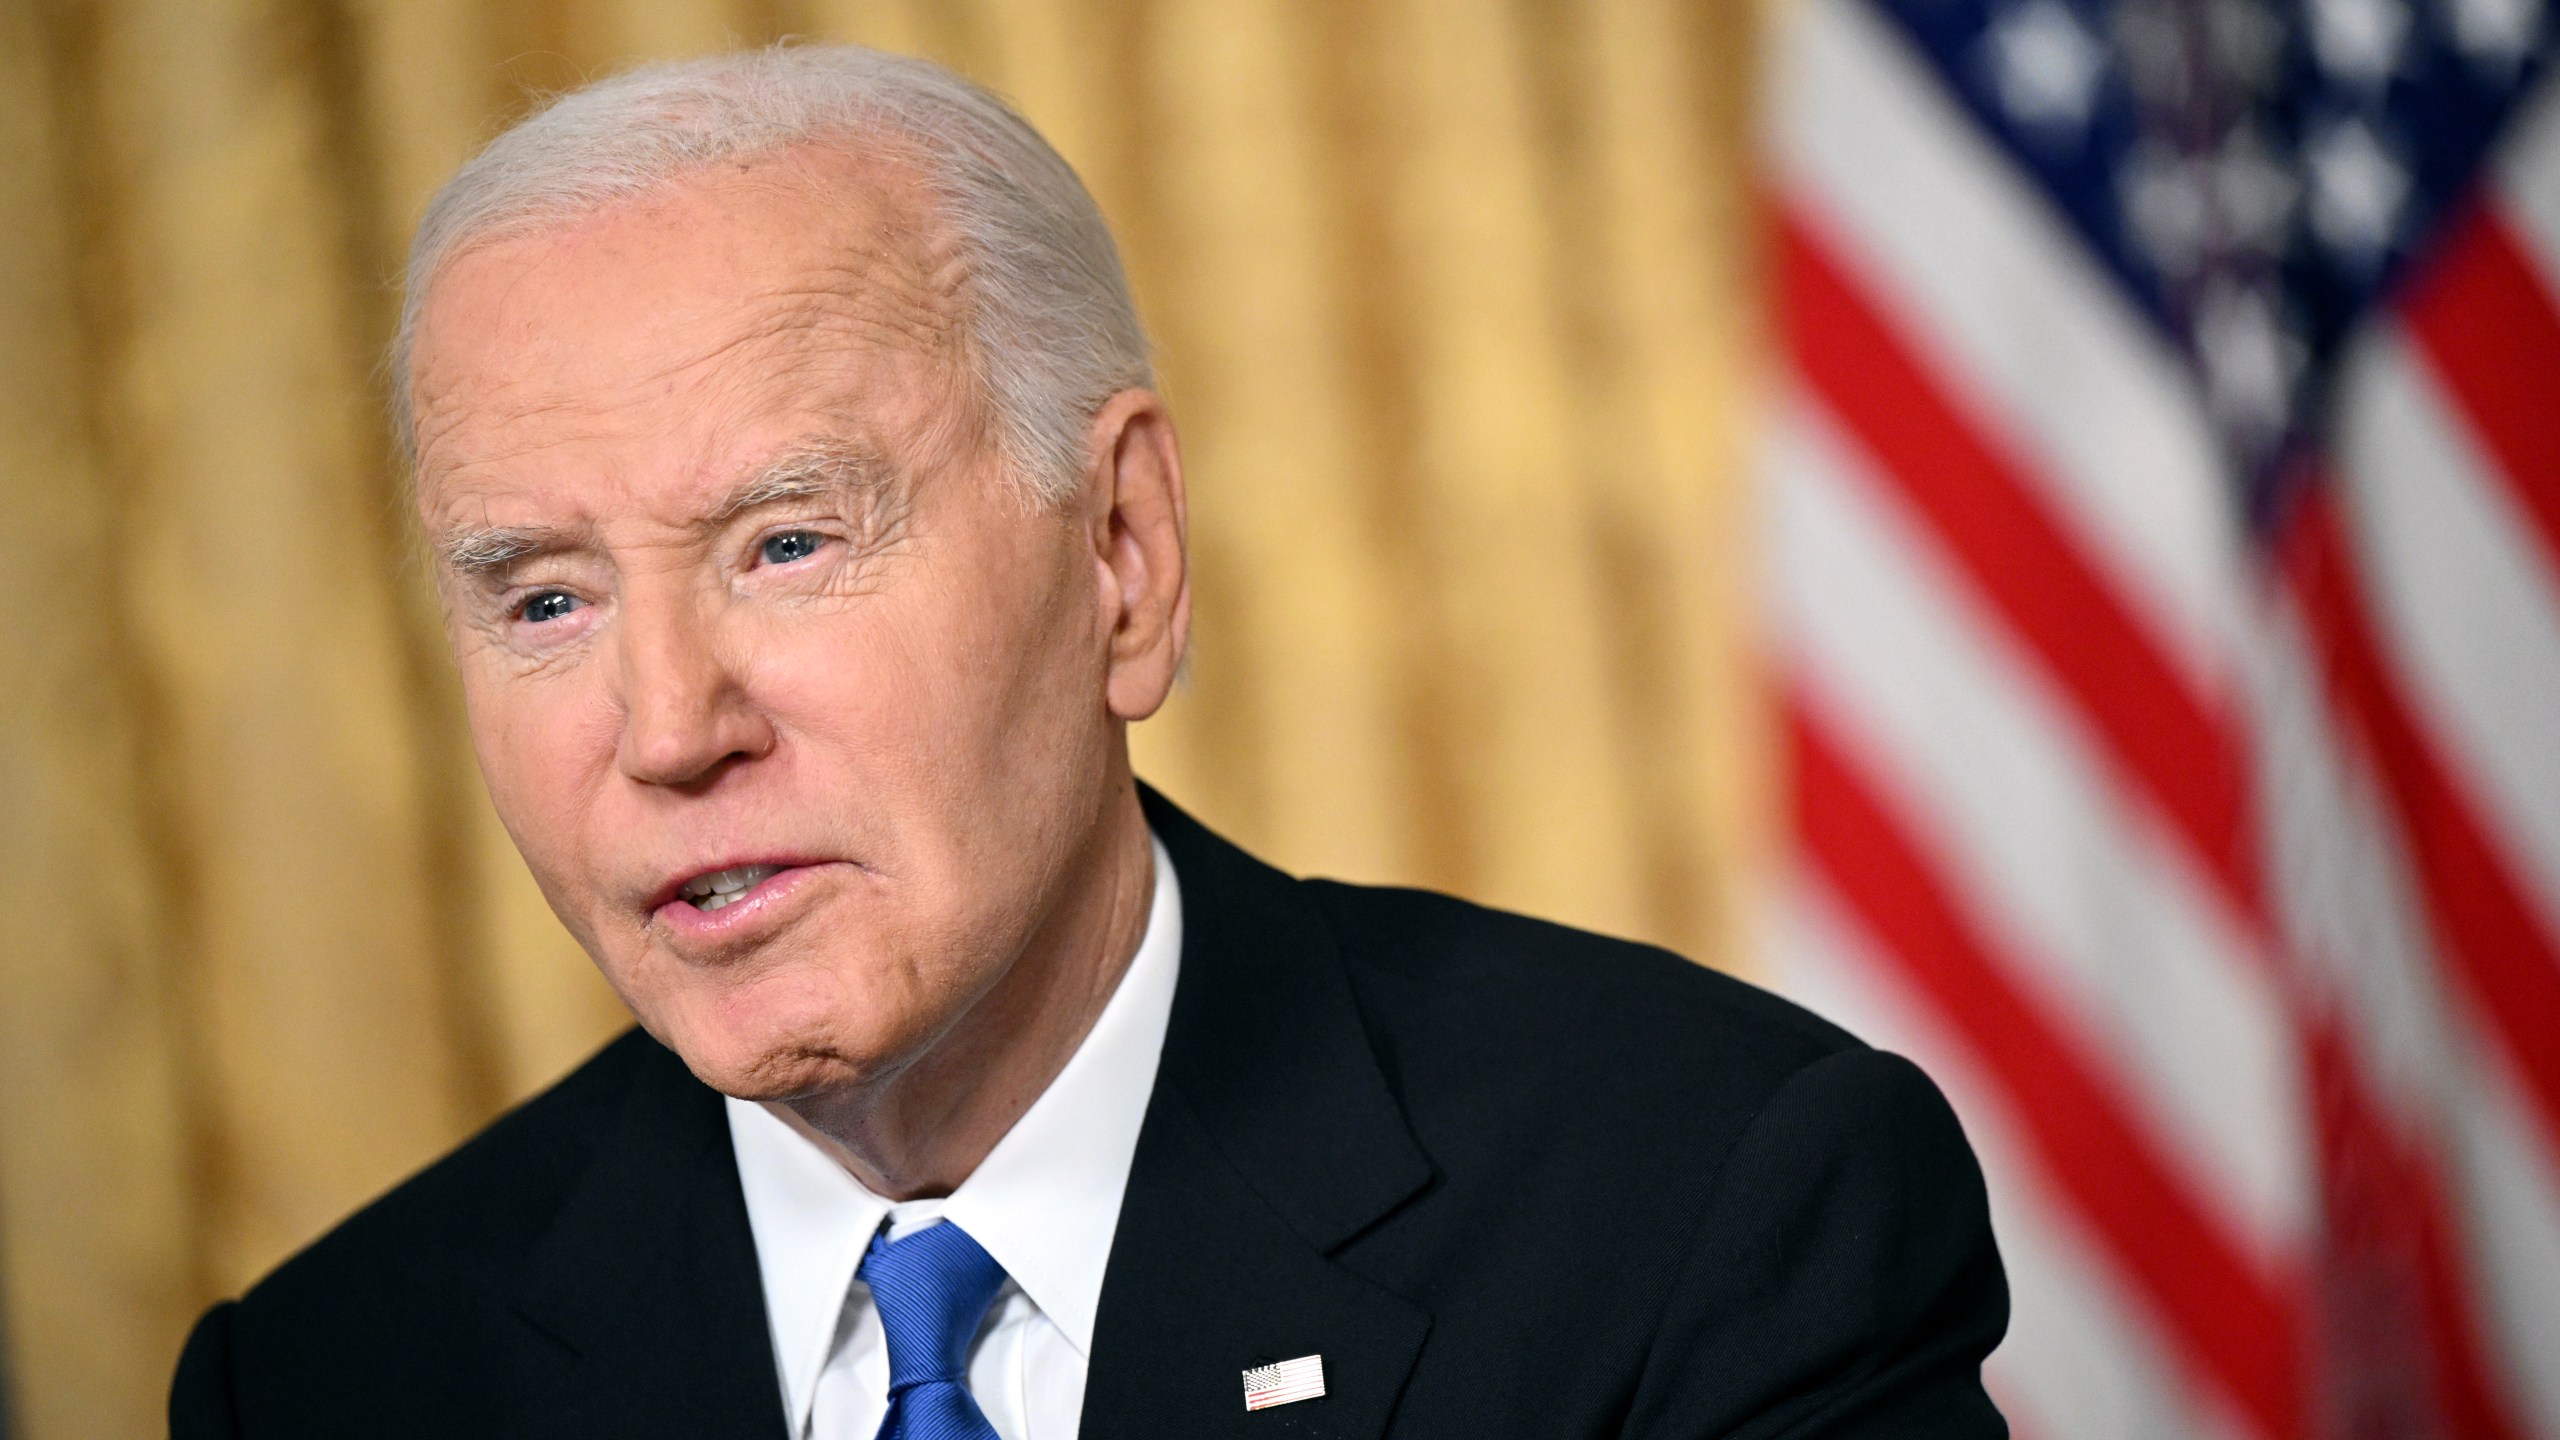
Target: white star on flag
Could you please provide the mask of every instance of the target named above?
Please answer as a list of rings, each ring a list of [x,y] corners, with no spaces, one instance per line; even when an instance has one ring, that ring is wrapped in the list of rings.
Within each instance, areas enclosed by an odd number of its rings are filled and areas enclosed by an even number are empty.
[[[2311,220],[2316,233],[2342,258],[2367,265],[2376,262],[2396,241],[2412,183],[2406,168],[2362,119],[2346,118],[2333,123],[2312,138],[2305,150],[2311,177]]]
[[[2542,16],[2545,0],[2452,0],[2450,22],[2456,43],[2465,54],[2477,63],[2504,69],[2518,65],[2530,51]]]
[[[2073,15],[2056,0],[2033,0],[2005,11],[1986,40],[2003,104],[2018,123],[2074,133],[2086,124],[2106,70],[2106,51]]]
[[[2399,67],[2412,18],[2401,0],[2320,0],[2311,9],[2313,47],[2323,64],[2339,78],[2366,85],[2381,84]]]

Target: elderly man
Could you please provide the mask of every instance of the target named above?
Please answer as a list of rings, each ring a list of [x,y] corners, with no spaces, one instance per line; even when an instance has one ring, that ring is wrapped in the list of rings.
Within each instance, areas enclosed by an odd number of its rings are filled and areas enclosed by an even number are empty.
[[[1292,880],[1234,849],[1133,780],[1124,733],[1164,701],[1185,647],[1189,602],[1181,458],[1107,229],[1068,166],[996,100],[928,64],[860,50],[804,47],[648,69],[573,94],[499,138],[438,196],[415,243],[395,370],[400,422],[488,790],[550,902],[640,1020],[637,1031],[200,1322],[178,1367],[171,1422],[179,1438],[402,1436],[957,1440],[1244,1436],[1989,1436],[2004,1433],[1978,1375],[2007,1312],[1980,1179],[1954,1118],[1919,1072],[1776,1000],[1672,957],[1432,896]]]

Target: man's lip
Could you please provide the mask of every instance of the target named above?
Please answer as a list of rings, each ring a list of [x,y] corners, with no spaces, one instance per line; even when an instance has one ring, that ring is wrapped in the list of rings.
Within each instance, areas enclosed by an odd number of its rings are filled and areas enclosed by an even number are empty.
[[[703,910],[677,897],[650,911],[644,922],[650,932],[673,945],[679,954],[707,960],[768,937],[795,916],[805,912],[816,878],[842,867],[825,861],[781,866],[716,910]],[[748,864],[774,864],[766,860]]]
[[[645,913],[654,914],[667,905],[680,901],[684,888],[701,879],[727,871],[754,866],[771,866],[779,874],[790,870],[828,863],[822,860],[808,857],[760,856],[723,860],[679,873],[659,888],[646,904]],[[769,876],[758,885],[769,883],[775,877]]]

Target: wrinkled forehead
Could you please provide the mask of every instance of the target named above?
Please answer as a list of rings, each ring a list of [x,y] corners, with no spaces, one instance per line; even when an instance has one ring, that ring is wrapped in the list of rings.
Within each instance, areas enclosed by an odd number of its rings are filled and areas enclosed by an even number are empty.
[[[877,411],[884,425],[932,420],[914,410],[965,405],[968,351],[962,254],[914,166],[893,154],[804,146],[706,168],[639,197],[465,248],[443,266],[420,306],[409,394],[422,501],[450,478],[536,451],[673,437],[687,426],[715,428],[779,408]]]

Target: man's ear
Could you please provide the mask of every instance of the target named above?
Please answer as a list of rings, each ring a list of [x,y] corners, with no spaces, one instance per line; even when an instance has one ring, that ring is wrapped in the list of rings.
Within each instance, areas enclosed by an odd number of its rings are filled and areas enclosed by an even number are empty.
[[[1089,434],[1085,524],[1109,630],[1109,670],[1105,697],[1114,715],[1131,723],[1151,716],[1169,695],[1187,644],[1190,605],[1187,568],[1187,502],[1178,441],[1163,399],[1151,389],[1131,389],[1115,395],[1098,413]]]

